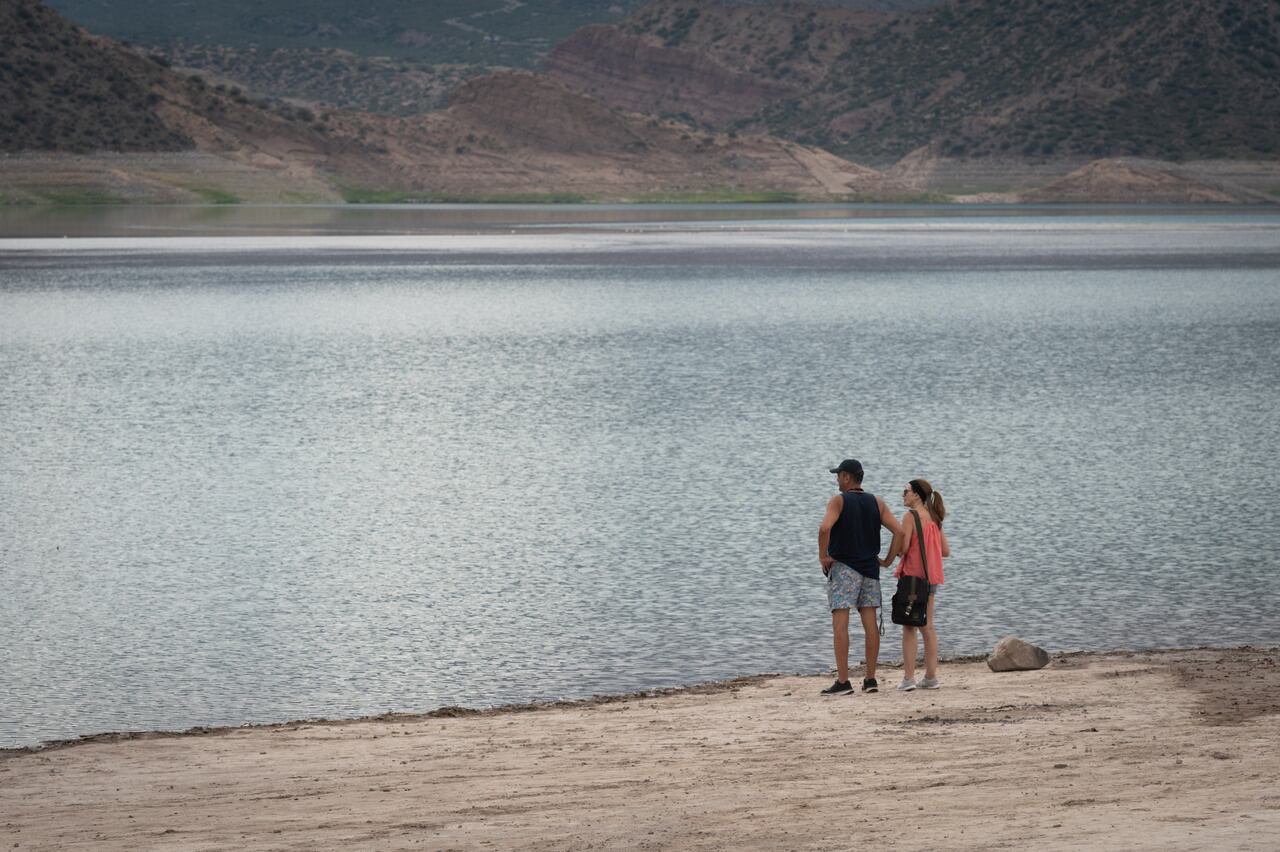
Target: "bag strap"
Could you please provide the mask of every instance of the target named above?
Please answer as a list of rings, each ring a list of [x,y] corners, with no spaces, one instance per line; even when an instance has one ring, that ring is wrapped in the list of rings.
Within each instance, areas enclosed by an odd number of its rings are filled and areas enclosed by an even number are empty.
[[[915,509],[909,510],[913,517],[924,575],[924,579],[927,586],[931,586],[929,579],[926,550],[920,518],[918,512]]]

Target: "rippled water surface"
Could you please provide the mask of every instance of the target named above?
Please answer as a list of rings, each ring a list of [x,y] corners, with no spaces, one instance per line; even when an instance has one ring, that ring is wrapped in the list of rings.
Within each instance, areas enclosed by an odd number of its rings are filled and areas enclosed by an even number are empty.
[[[763,671],[813,671],[830,666],[830,628],[816,555],[816,526],[834,481],[825,468],[851,454],[867,465],[867,486],[899,509],[904,481],[925,475],[946,495],[953,552],[938,610],[944,654],[979,653],[1008,632],[1060,649],[1280,642],[1275,586],[1280,472],[1280,217],[1267,214],[944,216],[770,218],[664,223],[656,215],[546,226],[498,219],[515,233],[0,240],[0,747],[105,730],[168,728],[487,704],[648,688]]]

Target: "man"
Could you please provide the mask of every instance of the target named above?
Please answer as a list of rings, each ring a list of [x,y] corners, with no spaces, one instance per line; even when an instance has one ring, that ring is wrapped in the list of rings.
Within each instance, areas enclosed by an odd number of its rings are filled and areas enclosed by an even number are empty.
[[[853,694],[848,672],[849,638],[849,610],[852,606],[858,610],[864,633],[866,670],[861,690],[870,693],[877,692],[876,668],[879,648],[879,637],[875,621],[876,609],[882,605],[879,577],[880,527],[887,528],[895,537],[902,534],[902,528],[883,500],[862,490],[863,473],[862,463],[855,459],[845,459],[829,472],[836,474],[840,493],[830,498],[818,535],[819,560],[827,580],[827,590],[832,619],[833,643],[837,669],[837,680],[832,686],[822,691],[823,695]]]

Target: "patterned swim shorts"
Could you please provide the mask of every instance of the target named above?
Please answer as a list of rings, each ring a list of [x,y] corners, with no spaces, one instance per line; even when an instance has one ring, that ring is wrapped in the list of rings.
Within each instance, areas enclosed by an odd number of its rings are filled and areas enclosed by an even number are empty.
[[[869,607],[878,607],[882,606],[880,580],[866,577],[843,563],[837,561],[833,565],[827,577],[827,593],[830,609],[853,609]]]

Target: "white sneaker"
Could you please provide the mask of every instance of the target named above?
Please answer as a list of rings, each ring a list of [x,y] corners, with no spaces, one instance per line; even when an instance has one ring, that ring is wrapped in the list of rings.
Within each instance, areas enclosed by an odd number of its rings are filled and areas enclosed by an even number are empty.
[[[924,677],[917,684],[918,688],[923,689],[940,689],[940,684],[937,678]]]
[[[904,678],[896,687],[896,691],[912,691],[916,689],[917,685],[915,680],[913,679]]]

